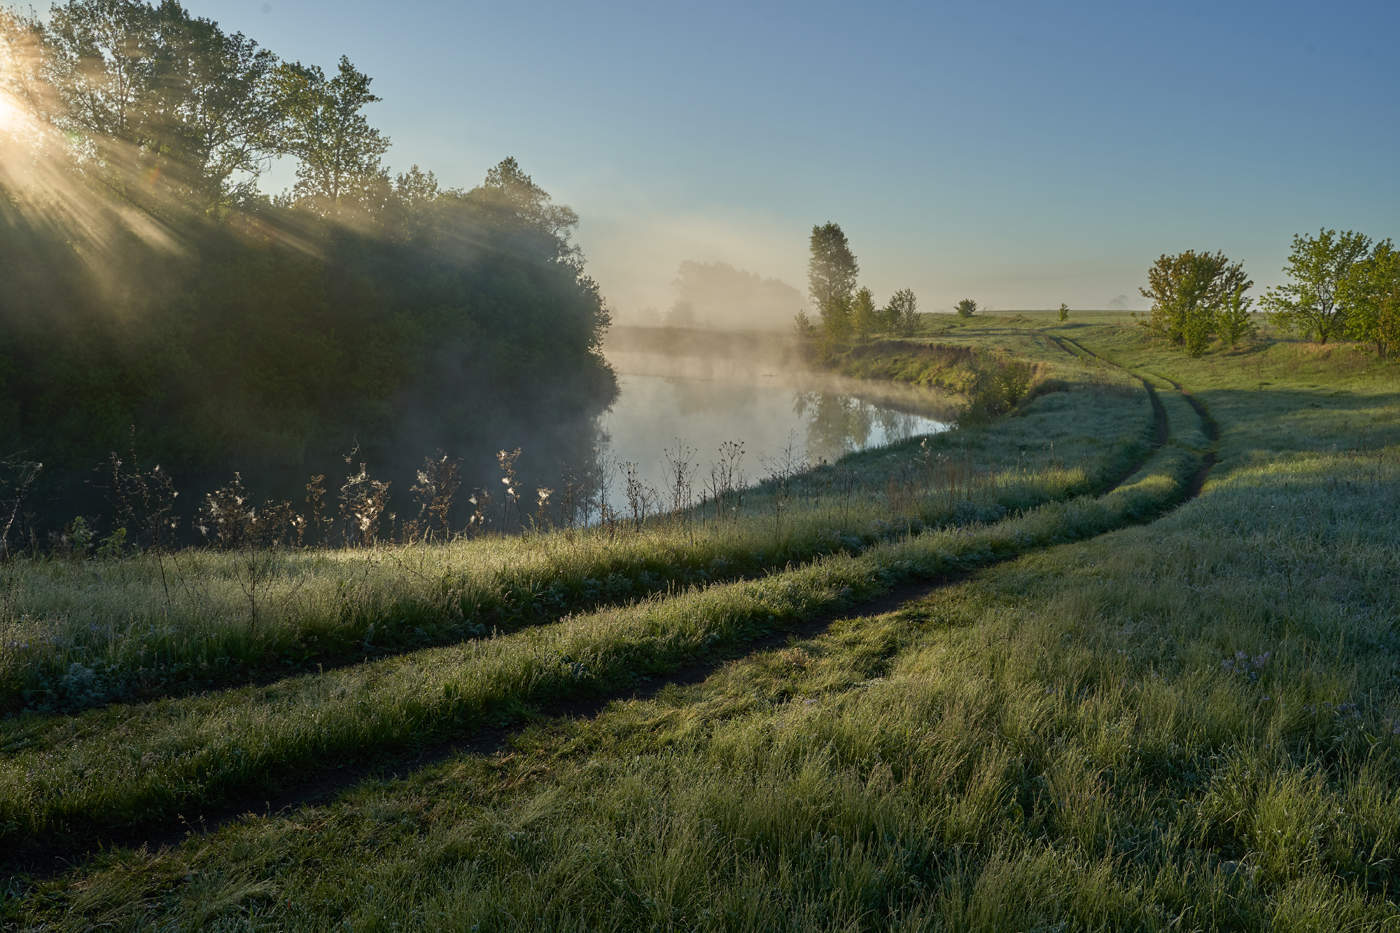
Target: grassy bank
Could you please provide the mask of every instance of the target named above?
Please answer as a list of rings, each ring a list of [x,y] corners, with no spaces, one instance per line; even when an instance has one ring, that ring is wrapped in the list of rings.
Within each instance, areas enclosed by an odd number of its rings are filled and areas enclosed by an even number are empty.
[[[731,493],[721,510],[703,504],[677,516],[604,527],[459,541],[450,544],[351,550],[188,551],[113,561],[20,560],[0,568],[0,712],[75,710],[117,700],[140,700],[268,679],[521,628],[686,587],[749,578],[835,553],[858,553],[872,545],[920,530],[992,521],[1024,509],[1104,490],[1147,456],[1153,422],[1148,399],[1128,381],[1104,382],[1085,366],[1077,383],[1026,406],[1019,417],[997,427],[965,430],[850,456],[842,461]]]

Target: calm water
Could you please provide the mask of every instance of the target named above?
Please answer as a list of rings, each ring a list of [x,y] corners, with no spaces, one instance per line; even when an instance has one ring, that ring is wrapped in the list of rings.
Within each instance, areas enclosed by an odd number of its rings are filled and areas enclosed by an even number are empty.
[[[878,398],[879,386],[824,381],[817,377],[781,377],[776,373],[728,371],[723,367],[697,371],[676,361],[615,359],[621,395],[600,421],[605,440],[602,451],[613,478],[610,497],[617,508],[624,505],[621,464],[636,463],[638,476],[659,491],[669,488],[667,451],[693,450],[688,459],[697,464],[695,487],[702,488],[724,442],[737,442],[744,446],[739,468],[745,483],[758,482],[782,467],[832,461],[850,452],[944,430],[948,424],[929,415],[939,407],[936,397]]]

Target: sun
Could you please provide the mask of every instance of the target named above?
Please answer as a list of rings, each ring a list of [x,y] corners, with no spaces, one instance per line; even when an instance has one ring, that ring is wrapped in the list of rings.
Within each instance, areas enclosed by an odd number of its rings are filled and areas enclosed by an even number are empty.
[[[0,90],[0,133],[17,134],[28,122],[25,112],[21,106],[6,92]]]

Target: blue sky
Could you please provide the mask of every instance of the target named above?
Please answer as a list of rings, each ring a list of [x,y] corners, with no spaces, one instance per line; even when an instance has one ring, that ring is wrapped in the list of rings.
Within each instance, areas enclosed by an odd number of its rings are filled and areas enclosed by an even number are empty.
[[[1220,249],[1244,262],[1260,288],[1277,281],[1291,235],[1327,225],[1400,238],[1400,1],[998,2],[852,4],[476,3],[255,0],[186,0],[191,11],[248,34],[284,57],[331,67],[342,52],[376,80],[372,120],[394,140],[387,160],[398,170],[416,162],[450,185],[474,185],[499,158],[513,154],[544,188],[578,211],[589,267],[620,314],[670,303],[669,284],[680,260],[722,260],[805,288],[806,239],[812,225],[834,219],[844,227],[879,300],[900,286],[915,288],[924,310],[939,310],[968,295],[996,308],[1105,307],[1118,294],[1133,297],[1157,254],[1189,248]]]

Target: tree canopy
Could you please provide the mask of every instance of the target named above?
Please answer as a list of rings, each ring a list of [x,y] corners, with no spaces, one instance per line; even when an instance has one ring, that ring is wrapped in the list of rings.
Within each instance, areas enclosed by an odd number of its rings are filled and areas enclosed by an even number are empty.
[[[1323,229],[1315,236],[1295,235],[1287,262],[1283,269],[1289,281],[1266,293],[1263,303],[1282,327],[1295,333],[1310,337],[1320,344],[1346,332],[1348,305],[1341,284],[1355,264],[1368,256],[1371,246],[1370,238],[1358,232]]]
[[[1356,340],[1371,344],[1382,357],[1400,355],[1400,251],[1395,250],[1390,240],[1386,240],[1376,245],[1371,255],[1355,263],[1342,278],[1338,285],[1338,302],[1347,308],[1347,335]]]
[[[589,425],[615,393],[615,381],[598,348],[610,314],[571,237],[578,220],[508,157],[490,169],[476,189],[445,189],[418,165],[394,176],[381,161],[389,142],[368,120],[372,81],[343,56],[330,77],[314,66],[283,62],[251,40],[191,15],[175,1],[72,0],[55,7],[47,23],[5,13],[0,21],[0,95],[24,113],[24,133],[0,133],[0,431],[10,447],[45,463],[50,508],[80,510],[105,493],[87,480],[109,451],[137,450],[184,484],[207,489],[234,471],[296,493],[310,471],[329,472],[347,448],[408,481],[424,455],[439,446],[473,465],[491,465],[496,450],[526,441],[524,463],[556,457],[567,425]],[[297,159],[296,183],[291,192],[268,198],[255,182],[274,155]]]
[[[1148,269],[1148,285],[1139,291],[1153,302],[1147,325],[1156,334],[1196,355],[1204,352],[1215,333],[1217,315],[1231,297],[1253,286],[1239,262],[1232,262],[1221,252],[1187,250],[1177,254],[1164,254]]]

